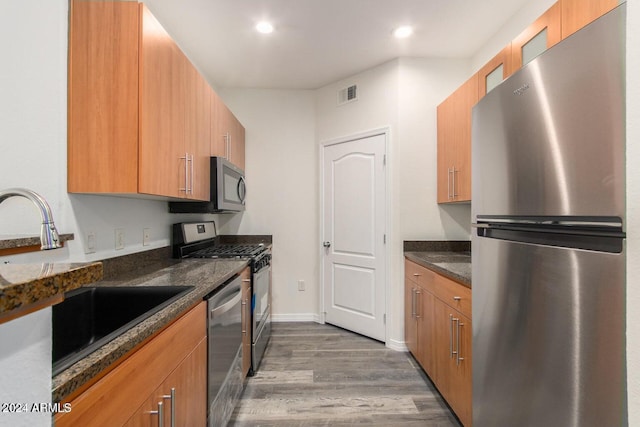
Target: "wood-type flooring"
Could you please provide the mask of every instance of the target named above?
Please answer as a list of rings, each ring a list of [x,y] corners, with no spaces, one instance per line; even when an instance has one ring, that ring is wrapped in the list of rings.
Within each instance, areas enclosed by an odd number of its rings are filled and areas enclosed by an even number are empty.
[[[382,343],[333,326],[314,323],[274,323],[272,336],[257,374],[247,379],[245,389],[229,423],[233,427],[259,426],[263,427],[378,426],[422,426],[445,427],[460,426],[432,384],[409,354],[388,349]]]

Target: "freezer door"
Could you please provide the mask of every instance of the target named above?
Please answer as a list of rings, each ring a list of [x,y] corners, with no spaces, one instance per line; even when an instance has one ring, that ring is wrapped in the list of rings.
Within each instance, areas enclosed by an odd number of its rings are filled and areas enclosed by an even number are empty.
[[[473,236],[472,271],[473,279],[472,298],[473,322],[473,427],[518,426],[568,426],[593,427],[626,425],[624,250],[620,253],[609,253],[535,245]]]
[[[475,222],[477,214],[537,216],[611,216],[625,219],[624,196],[625,166],[625,81],[624,4],[555,46],[528,64],[484,97],[473,109],[472,132],[472,214]]]

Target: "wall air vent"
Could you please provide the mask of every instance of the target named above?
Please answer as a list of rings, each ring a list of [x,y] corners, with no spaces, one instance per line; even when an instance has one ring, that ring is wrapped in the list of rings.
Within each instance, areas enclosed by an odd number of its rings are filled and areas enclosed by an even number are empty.
[[[343,105],[347,103],[355,101],[358,99],[357,94],[357,85],[354,84],[342,89],[338,90],[338,96],[337,101],[338,105]]]

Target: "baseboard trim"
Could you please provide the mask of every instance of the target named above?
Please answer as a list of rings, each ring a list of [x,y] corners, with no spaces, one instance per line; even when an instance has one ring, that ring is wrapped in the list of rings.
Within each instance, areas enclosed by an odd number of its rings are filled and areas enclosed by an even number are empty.
[[[322,323],[319,315],[314,313],[291,313],[289,314],[272,314],[272,322],[311,322]]]
[[[389,339],[385,344],[387,348],[389,348],[396,351],[404,352],[408,351],[408,349],[405,342],[403,341],[396,341],[398,340]]]

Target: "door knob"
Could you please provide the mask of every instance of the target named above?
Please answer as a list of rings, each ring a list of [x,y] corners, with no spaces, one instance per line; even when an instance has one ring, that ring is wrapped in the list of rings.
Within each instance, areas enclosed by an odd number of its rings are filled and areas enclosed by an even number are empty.
[[[326,242],[323,243],[323,245],[325,248],[329,248],[331,246],[331,242],[326,241]]]

